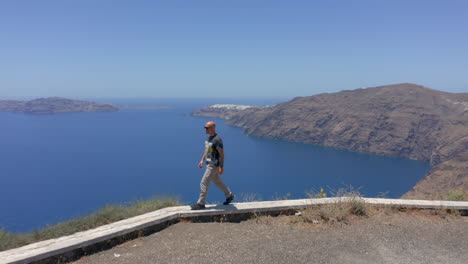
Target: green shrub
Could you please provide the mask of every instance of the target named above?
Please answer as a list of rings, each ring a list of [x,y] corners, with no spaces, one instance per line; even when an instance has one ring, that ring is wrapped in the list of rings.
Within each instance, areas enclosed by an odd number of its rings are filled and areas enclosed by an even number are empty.
[[[453,190],[449,191],[445,198],[445,200],[454,201],[463,201],[468,200],[468,196],[464,191],[460,190]]]

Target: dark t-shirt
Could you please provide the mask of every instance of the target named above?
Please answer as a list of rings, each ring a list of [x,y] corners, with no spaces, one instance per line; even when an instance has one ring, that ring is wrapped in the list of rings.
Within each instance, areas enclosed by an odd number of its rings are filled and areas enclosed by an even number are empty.
[[[205,148],[207,152],[206,157],[206,163],[214,166],[218,166],[220,165],[219,154],[218,149],[222,149],[224,148],[222,139],[221,138],[217,133],[215,136],[208,136],[206,141],[205,142]]]

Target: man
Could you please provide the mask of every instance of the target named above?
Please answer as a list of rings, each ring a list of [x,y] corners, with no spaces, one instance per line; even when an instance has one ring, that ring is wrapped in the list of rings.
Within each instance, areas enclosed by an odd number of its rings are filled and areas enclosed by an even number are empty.
[[[205,151],[198,165],[201,169],[206,159],[206,170],[202,178],[200,185],[201,192],[197,203],[191,206],[192,210],[204,209],[209,186],[212,180],[216,186],[224,192],[226,199],[226,201],[222,204],[227,205],[236,197],[222,181],[220,175],[222,175],[224,171],[224,148],[222,139],[216,132],[216,125],[214,121],[210,121],[205,124],[205,130],[208,135],[207,139],[205,142]]]

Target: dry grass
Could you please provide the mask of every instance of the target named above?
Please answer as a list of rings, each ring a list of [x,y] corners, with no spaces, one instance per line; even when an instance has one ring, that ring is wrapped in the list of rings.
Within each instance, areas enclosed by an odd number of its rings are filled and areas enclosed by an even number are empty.
[[[311,207],[299,211],[294,215],[281,215],[277,217],[264,214],[255,215],[250,221],[257,224],[274,226],[279,225],[289,225],[297,227],[321,230],[332,227],[352,224],[369,219],[386,219],[386,217],[401,217],[406,216],[423,217],[426,219],[442,219],[448,221],[460,218],[460,212],[456,210],[430,209],[409,209],[385,207],[381,207],[370,205],[365,205],[366,215],[355,214],[352,205],[348,203],[341,204],[340,203]]]
[[[350,216],[366,217],[367,215],[368,207],[365,203],[360,197],[356,196],[351,196],[349,197],[341,197],[335,202],[328,204],[321,205],[307,208],[301,212],[301,213],[298,217],[298,219],[304,222],[311,223],[324,222],[332,224],[337,223],[343,222],[347,223]]]
[[[4,228],[0,229],[0,251],[2,251],[22,246],[40,241],[59,237],[69,235],[74,233],[91,229],[107,224],[163,208],[167,207],[181,205],[175,198],[166,198],[154,197],[147,200],[140,200],[123,205],[124,204],[118,204],[108,205],[92,214],[87,216],[81,217],[33,231],[29,233],[18,233],[6,232]]]
[[[275,219],[274,218],[274,217],[268,214],[254,212],[254,214],[252,218],[255,223],[260,224],[264,224],[268,225],[272,224]]]
[[[383,207],[373,206],[366,204],[358,190],[351,186],[347,186],[334,191],[330,191],[328,196],[321,187],[319,191],[310,191],[306,193],[309,198],[314,198],[333,197],[338,198],[332,203],[320,205],[312,205],[304,209],[297,212],[296,215],[290,216],[273,217],[266,214],[258,214],[254,215],[253,219],[254,223],[263,224],[283,223],[296,224],[330,225],[341,224],[348,224],[355,220],[365,219],[370,217],[387,215],[386,216],[402,214],[409,214],[422,215],[426,217],[435,217],[445,219],[460,216],[461,212],[459,210],[439,209],[415,209],[392,207]],[[460,199],[460,193],[454,193],[453,198]]]
[[[239,196],[239,198],[235,198],[241,202],[252,202],[261,201],[262,199],[259,194],[255,193],[241,193]]]
[[[293,224],[302,223],[311,223],[315,224],[322,223],[330,224],[341,223],[347,223],[351,217],[367,217],[368,213],[368,206],[364,201],[359,191],[351,186],[345,187],[335,191],[331,190],[330,193],[332,197],[338,198],[335,202],[327,204],[310,206],[292,216],[285,216],[286,221],[280,221],[283,222],[288,222]],[[264,224],[271,224],[276,221],[276,218],[266,214],[254,214],[253,219],[252,219],[255,223]],[[319,191],[312,190],[306,193],[309,198],[324,198],[328,196],[322,187]]]

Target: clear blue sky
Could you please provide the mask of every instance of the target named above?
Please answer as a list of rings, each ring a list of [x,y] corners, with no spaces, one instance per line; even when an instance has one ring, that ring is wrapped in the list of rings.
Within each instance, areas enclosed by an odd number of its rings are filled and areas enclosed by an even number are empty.
[[[42,1],[4,0],[0,2],[0,98],[51,96],[80,97],[241,97],[273,96],[289,97],[404,82],[412,82],[436,89],[454,92],[468,92],[468,1],[393,0],[351,1],[258,1],[254,0],[236,1],[163,1],[73,0]]]

